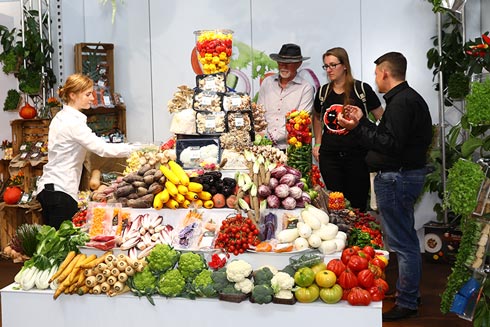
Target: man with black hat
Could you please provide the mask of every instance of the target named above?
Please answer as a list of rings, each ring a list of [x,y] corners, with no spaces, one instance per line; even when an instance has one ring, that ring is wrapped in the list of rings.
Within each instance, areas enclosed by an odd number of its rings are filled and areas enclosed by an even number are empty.
[[[270,58],[278,62],[279,73],[264,79],[259,90],[259,94],[257,103],[263,105],[265,109],[265,117],[268,124],[267,135],[277,147],[284,150],[287,147],[285,123],[285,115],[293,109],[310,111],[313,107],[314,89],[312,85],[306,80],[298,75],[298,70],[304,60],[311,58],[309,57],[303,57],[299,46],[295,44],[284,44],[281,48],[278,54],[270,54]]]

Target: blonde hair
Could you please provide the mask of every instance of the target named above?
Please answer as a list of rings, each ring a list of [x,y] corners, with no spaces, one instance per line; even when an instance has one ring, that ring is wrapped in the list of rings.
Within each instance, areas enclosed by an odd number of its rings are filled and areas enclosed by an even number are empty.
[[[58,89],[58,94],[63,103],[68,104],[70,101],[70,94],[72,93],[77,94],[85,91],[90,88],[92,88],[94,84],[92,80],[87,76],[83,74],[77,73],[78,74],[73,74],[68,77],[64,85]]]
[[[344,94],[344,105],[350,104],[350,94],[353,89],[354,85],[354,78],[352,74],[351,66],[347,52],[344,48],[339,47],[335,47],[328,50],[324,53],[322,59],[325,59],[326,56],[332,56],[336,57],[339,61],[345,68],[345,73]],[[329,88],[329,93],[332,89],[334,88]]]

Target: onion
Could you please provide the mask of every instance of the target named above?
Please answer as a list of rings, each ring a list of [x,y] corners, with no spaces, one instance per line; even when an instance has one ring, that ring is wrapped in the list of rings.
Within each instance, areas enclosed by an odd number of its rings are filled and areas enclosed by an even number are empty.
[[[280,198],[285,198],[289,196],[289,186],[285,184],[279,184],[274,190],[275,195]]]
[[[293,186],[289,188],[289,195],[295,199],[297,200],[298,199],[302,198],[302,194],[303,192],[300,188],[296,186]]]
[[[266,185],[260,185],[258,189],[258,195],[264,198],[268,197],[271,193],[271,189]]]
[[[267,203],[269,208],[279,208],[280,204],[280,199],[275,195],[272,194],[267,197]]]
[[[295,209],[296,205],[296,200],[294,198],[290,197],[285,197],[287,198],[283,199],[281,203],[284,208],[290,210]]]
[[[287,168],[285,166],[281,165],[280,165],[276,167],[271,171],[271,176],[278,179],[280,178],[288,172]]]
[[[296,177],[292,174],[287,173],[280,178],[279,183],[280,184],[285,184],[290,187],[294,186],[296,183]]]

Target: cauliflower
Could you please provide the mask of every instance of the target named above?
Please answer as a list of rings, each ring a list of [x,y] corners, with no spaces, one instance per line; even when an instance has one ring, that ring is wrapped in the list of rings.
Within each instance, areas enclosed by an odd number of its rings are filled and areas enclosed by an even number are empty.
[[[194,279],[206,266],[203,257],[199,254],[191,252],[186,252],[181,255],[178,264],[178,269],[181,273],[185,280],[189,281]]]
[[[294,294],[293,293],[291,290],[282,289],[274,295],[276,298],[281,299],[293,299]]]
[[[279,272],[273,276],[271,280],[271,285],[275,293],[277,294],[282,290],[291,290],[293,287],[295,283],[294,278],[289,275],[288,273],[283,272]]]
[[[158,292],[162,295],[169,297],[175,297],[181,294],[185,287],[185,280],[180,271],[176,269],[171,269],[173,270],[169,270],[161,276],[157,286]]]
[[[157,280],[147,265],[141,272],[137,272],[131,279],[131,286],[132,290],[139,295],[150,295],[154,293],[157,282]]]
[[[151,271],[158,274],[163,273],[172,268],[173,268],[178,261],[180,256],[180,252],[174,249],[166,244],[157,244],[151,251],[147,257],[148,265]]]
[[[216,296],[217,293],[213,286],[214,282],[211,276],[212,275],[212,271],[206,269],[201,271],[192,282],[192,285],[196,295],[204,297],[212,297]]]
[[[246,278],[239,282],[237,282],[234,284],[234,288],[239,291],[245,294],[252,292],[254,285],[252,281],[250,279]]]
[[[243,260],[235,260],[227,264],[226,271],[227,279],[232,282],[238,282],[242,281],[250,275],[252,271],[252,266],[247,262]]]

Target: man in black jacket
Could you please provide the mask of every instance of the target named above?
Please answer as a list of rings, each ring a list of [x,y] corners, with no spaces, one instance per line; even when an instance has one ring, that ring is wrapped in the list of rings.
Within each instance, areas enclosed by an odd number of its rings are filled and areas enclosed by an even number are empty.
[[[432,123],[428,106],[422,97],[408,85],[405,79],[407,60],[401,53],[389,52],[375,60],[376,83],[380,93],[385,93],[386,108],[379,125],[377,126],[364,117],[360,108],[352,106],[346,106],[344,114],[339,114],[338,120],[340,125],[350,130],[357,135],[361,144],[369,150],[365,159],[372,172],[378,172],[373,183],[387,243],[390,249],[397,254],[399,274],[396,286],[397,297],[395,306],[389,311],[383,314],[383,321],[391,321],[416,316],[418,312],[419,285],[421,276],[421,258],[419,242],[414,226],[414,206],[423,189],[426,173],[427,152],[432,140]]]

